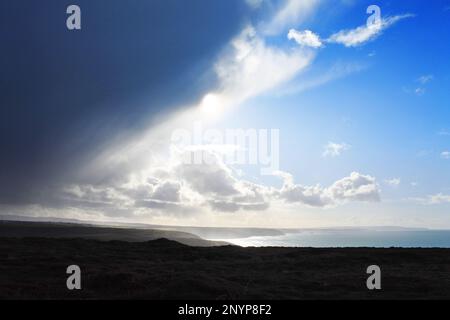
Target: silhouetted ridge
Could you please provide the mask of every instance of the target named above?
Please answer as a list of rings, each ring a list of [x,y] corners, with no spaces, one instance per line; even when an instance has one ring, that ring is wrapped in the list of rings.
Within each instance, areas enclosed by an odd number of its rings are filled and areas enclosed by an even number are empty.
[[[148,244],[152,246],[165,247],[183,247],[187,246],[183,244],[174,240],[172,240],[165,238],[160,238],[158,239],[147,241],[147,245]]]

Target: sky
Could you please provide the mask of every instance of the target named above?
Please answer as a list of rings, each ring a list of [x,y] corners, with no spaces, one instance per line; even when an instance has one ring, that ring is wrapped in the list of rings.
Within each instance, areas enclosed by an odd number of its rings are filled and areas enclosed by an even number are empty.
[[[391,226],[450,228],[450,40],[450,1],[256,0],[206,0],[100,1],[45,1],[15,0],[0,3],[0,66],[1,100],[0,214],[27,216],[178,225],[268,227]],[[81,9],[81,30],[66,29],[66,8],[73,3]]]

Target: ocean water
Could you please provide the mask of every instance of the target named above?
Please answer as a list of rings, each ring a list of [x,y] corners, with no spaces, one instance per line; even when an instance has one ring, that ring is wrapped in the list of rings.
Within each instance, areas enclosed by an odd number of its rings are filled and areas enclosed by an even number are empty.
[[[223,240],[243,247],[254,246],[258,247],[265,246],[302,247],[433,247],[450,248],[450,230],[419,230],[384,231],[362,230],[307,230],[294,233],[290,233],[280,236],[263,236],[234,239]]]

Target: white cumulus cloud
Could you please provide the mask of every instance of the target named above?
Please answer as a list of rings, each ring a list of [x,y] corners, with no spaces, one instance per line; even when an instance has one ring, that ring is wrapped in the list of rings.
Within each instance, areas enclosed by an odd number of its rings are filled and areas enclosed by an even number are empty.
[[[392,178],[390,179],[386,179],[385,182],[387,184],[391,186],[392,186],[396,187],[400,185],[401,181],[401,179],[399,178]]]
[[[374,39],[382,33],[386,29],[392,26],[397,22],[406,18],[415,17],[411,14],[404,14],[395,16],[384,18],[378,23],[373,25],[366,25],[360,26],[354,29],[346,30],[342,30],[330,36],[327,40],[329,42],[342,44],[347,47],[354,47],[362,45],[369,41]]]
[[[336,157],[341,155],[342,153],[343,152],[350,149],[352,147],[351,146],[345,143],[340,143],[328,142],[327,145],[324,146],[324,150],[322,156],[325,157]]]
[[[417,81],[422,84],[425,84],[433,80],[434,78],[434,76],[430,74],[428,75],[423,75],[418,78]]]
[[[327,188],[324,188],[318,185],[314,186],[303,186],[298,184],[294,184],[292,177],[285,173],[283,186],[279,192],[279,197],[290,203],[301,203],[315,207],[330,207],[350,201],[362,201],[375,202],[380,201],[379,189],[377,184],[375,178],[367,175],[363,175],[357,172],[352,172],[349,176],[337,181]]]
[[[450,159],[450,151],[445,151],[441,152],[441,157],[444,159]]]
[[[289,40],[295,40],[299,45],[308,47],[317,48],[321,47],[322,43],[318,35],[309,30],[298,31],[294,29],[290,29],[287,36]]]
[[[410,199],[416,201],[424,205],[433,205],[446,204],[450,203],[450,195],[445,194],[441,193],[437,193],[439,194],[429,195],[425,197],[413,198]]]
[[[446,194],[439,193],[439,194],[429,196],[429,203],[432,204],[450,203],[450,195],[446,195]]]

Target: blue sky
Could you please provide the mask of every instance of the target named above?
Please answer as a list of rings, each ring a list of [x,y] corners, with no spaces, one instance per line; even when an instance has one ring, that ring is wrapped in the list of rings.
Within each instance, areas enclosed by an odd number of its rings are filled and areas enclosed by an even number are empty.
[[[174,1],[132,2],[124,8],[122,2],[78,1],[83,14],[83,30],[72,32],[64,30],[65,4],[49,1],[32,16],[22,15],[22,9],[37,6],[28,0],[6,4],[9,14],[1,19],[17,27],[1,33],[9,41],[2,55],[2,85],[8,88],[2,96],[2,146],[8,155],[1,160],[1,212],[22,215],[59,216],[93,220],[112,220],[193,225],[301,227],[351,225],[391,225],[450,228],[450,66],[450,1],[334,1],[306,0]],[[280,134],[279,167],[271,175],[261,174],[259,165],[227,163],[222,157],[228,147],[194,146],[211,157],[212,162],[192,165],[180,162],[180,156],[192,153],[192,145],[174,146],[170,139],[178,129],[190,129],[200,121],[204,127],[224,132],[228,129],[278,129]],[[367,24],[367,8],[374,4],[380,8],[382,21],[371,30]]]
[[[449,176],[448,163],[440,158],[440,153],[448,148],[448,136],[442,134],[449,127],[450,111],[448,107],[449,70],[446,61],[450,45],[442,39],[448,38],[449,26],[441,27],[442,21],[436,20],[432,29],[440,30],[439,37],[432,38],[421,36],[421,32],[429,35],[430,31],[420,19],[425,12],[419,11],[421,15],[398,23],[376,40],[357,48],[343,48],[330,45],[322,49],[307,74],[299,77],[300,82],[309,76],[316,77],[337,65],[360,66],[360,70],[311,89],[280,97],[264,96],[249,102],[249,107],[240,109],[242,126],[251,127],[257,113],[257,126],[268,127],[273,126],[282,128],[285,157],[285,166],[288,171],[297,173],[307,180],[329,181],[339,172],[352,170],[352,166],[387,176],[398,176],[413,181],[420,179],[435,191],[444,188]],[[331,162],[321,157],[321,149],[328,141],[347,142],[353,146],[349,151]],[[417,95],[414,91],[423,85],[417,79],[429,75],[433,76],[431,80],[423,86],[426,91]],[[311,173],[310,169],[318,160],[322,165],[321,170]],[[364,19],[364,4],[360,9],[360,20]],[[441,19],[448,24],[448,20],[443,13]],[[354,25],[358,25],[358,19],[354,19]],[[421,46],[428,50],[417,50]],[[418,156],[425,151],[426,155]]]
[[[449,162],[444,153],[449,147],[448,131],[450,115],[449,101],[450,71],[447,62],[450,50],[450,43],[443,39],[449,39],[450,33],[448,2],[442,1],[423,2],[419,1],[378,2],[383,15],[414,14],[415,16],[399,22],[375,39],[355,48],[348,48],[331,44],[320,49],[312,66],[295,81],[301,82],[322,75],[337,66],[343,69],[353,70],[319,86],[288,95],[259,97],[249,102],[247,106],[239,110],[240,125],[244,127],[281,127],[281,167],[308,184],[320,183],[327,185],[351,171],[369,172],[378,178],[385,200],[402,203],[431,194],[448,194],[450,177]],[[347,29],[364,24],[366,18],[365,9],[373,2],[359,1],[334,11],[332,16],[325,8],[303,24],[302,28],[315,30],[319,33],[329,34],[341,29]],[[330,141],[349,144],[350,148],[339,156],[332,159],[322,157],[323,147]],[[441,208],[432,207],[423,210],[423,215],[428,215],[436,209],[442,213],[440,218],[448,220],[449,204],[442,204]],[[397,210],[407,217],[410,205],[402,204]],[[237,121],[232,117],[228,125]]]

